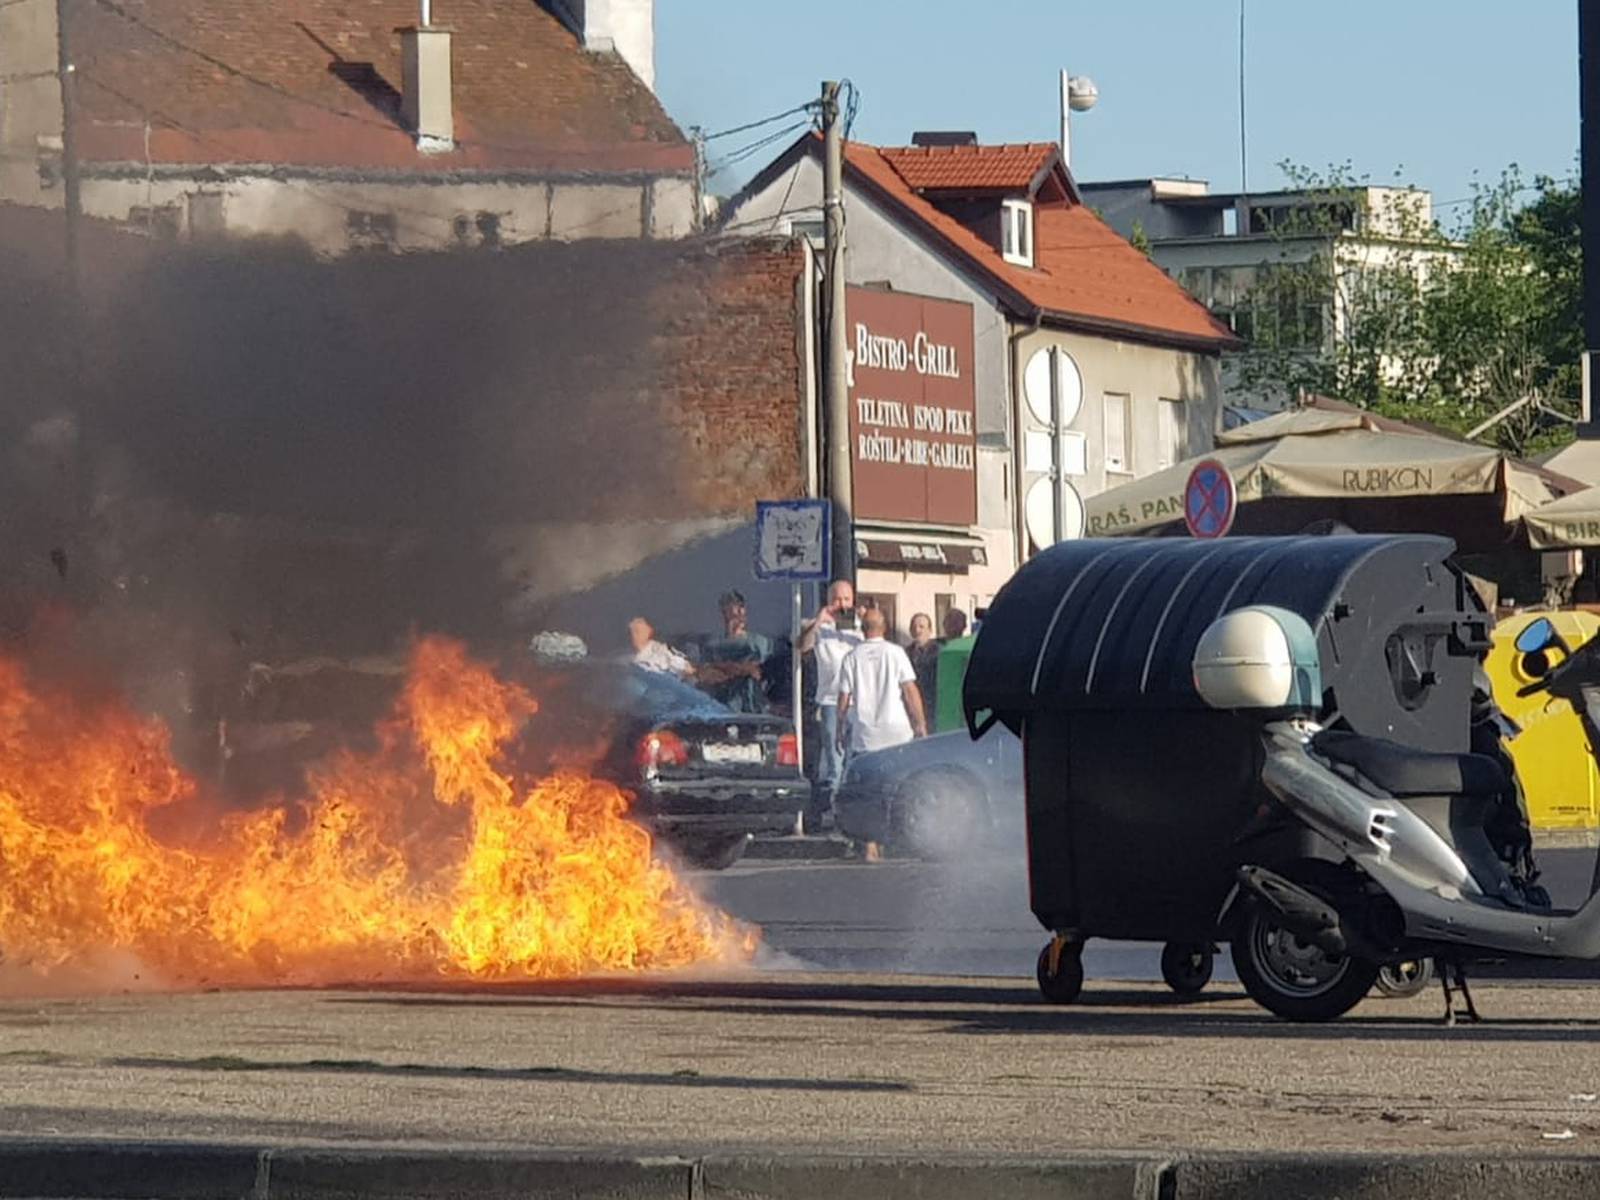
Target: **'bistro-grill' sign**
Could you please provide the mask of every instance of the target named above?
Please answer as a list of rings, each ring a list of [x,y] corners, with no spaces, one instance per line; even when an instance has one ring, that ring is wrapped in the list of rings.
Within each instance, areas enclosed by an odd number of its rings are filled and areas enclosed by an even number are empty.
[[[854,515],[859,520],[907,521],[969,527],[977,520],[973,308],[968,304],[852,287],[847,293],[847,323],[851,356],[850,406]]]

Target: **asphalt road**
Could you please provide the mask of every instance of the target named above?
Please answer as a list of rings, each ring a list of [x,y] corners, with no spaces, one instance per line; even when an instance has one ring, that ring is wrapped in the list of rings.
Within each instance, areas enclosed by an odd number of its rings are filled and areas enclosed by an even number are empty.
[[[741,863],[723,872],[696,875],[696,886],[712,901],[738,917],[761,925],[774,967],[1032,979],[1036,957],[1047,936],[1029,910],[1025,867],[1019,851],[948,866],[901,859],[869,864],[858,861]],[[1091,940],[1084,955],[1089,980],[1159,981],[1158,945]],[[1593,849],[1546,849],[1538,858],[1557,904],[1579,905],[1587,894],[1595,856]],[[1541,965],[1520,965],[1508,971],[1522,977],[1546,977],[1553,971]],[[1600,963],[1556,972],[1563,975],[1600,978]],[[1235,979],[1225,953],[1216,966],[1218,981]]]
[[[1294,1026],[1271,1018],[1226,985],[1198,1003],[1178,1004],[1158,985],[1102,985],[1073,1008],[1042,1005],[1030,984],[917,977],[741,973],[712,978],[440,990],[129,995],[89,1000],[11,1000],[0,1003],[0,1127],[9,1137],[318,1145],[500,1147],[661,1155],[743,1152],[845,1155],[1058,1155],[1084,1149],[1398,1151],[1412,1149],[1592,1153],[1600,1146],[1600,989],[1566,986],[1484,986],[1477,999],[1491,1024],[1444,1029],[1435,994],[1406,1001],[1368,1001],[1331,1026]]]

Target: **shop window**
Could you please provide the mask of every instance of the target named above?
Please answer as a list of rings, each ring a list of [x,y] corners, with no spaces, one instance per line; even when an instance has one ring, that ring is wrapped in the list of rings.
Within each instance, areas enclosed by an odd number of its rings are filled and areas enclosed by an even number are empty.
[[[866,608],[876,608],[882,611],[886,620],[889,640],[900,640],[900,631],[897,619],[897,596],[887,593],[858,593],[858,603]]]
[[[1104,419],[1103,434],[1105,453],[1105,468],[1107,472],[1123,474],[1132,472],[1130,397],[1126,394],[1104,393],[1103,402]]]
[[[1034,265],[1033,243],[1033,205],[1026,200],[1005,200],[1002,206],[1002,251],[1005,261],[1018,265],[1030,267]]]
[[[1186,456],[1187,415],[1185,401],[1164,398],[1158,401],[1157,456],[1157,469],[1173,466]]]

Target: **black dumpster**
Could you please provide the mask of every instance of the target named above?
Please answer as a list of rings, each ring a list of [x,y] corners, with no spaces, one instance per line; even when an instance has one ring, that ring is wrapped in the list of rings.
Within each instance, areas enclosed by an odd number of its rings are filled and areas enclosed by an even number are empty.
[[[1046,928],[1069,935],[1209,944],[1240,859],[1238,848],[1267,799],[1260,786],[1261,716],[1210,709],[1194,688],[1192,661],[1201,636],[1219,616],[1248,606],[1271,605],[1301,616],[1316,635],[1322,685],[1321,721],[1428,750],[1468,750],[1471,690],[1476,659],[1487,647],[1488,619],[1475,592],[1451,561],[1453,542],[1428,535],[1267,538],[1089,540],[1063,543],[1028,562],[996,597],[978,636],[965,679],[964,707],[974,735],[996,719],[1023,737],[1032,910]]]

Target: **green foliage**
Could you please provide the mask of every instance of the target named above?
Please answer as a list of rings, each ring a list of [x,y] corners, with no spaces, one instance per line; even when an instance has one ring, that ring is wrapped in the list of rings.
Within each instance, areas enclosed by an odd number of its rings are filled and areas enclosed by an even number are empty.
[[[1135,220],[1133,224],[1129,238],[1130,244],[1148,258],[1152,252],[1151,243],[1141,221]]]
[[[1350,181],[1348,166],[1318,174],[1284,164],[1291,189],[1312,199],[1259,208],[1250,232],[1271,237],[1271,259],[1229,315],[1250,346],[1234,362],[1236,382],[1247,391],[1293,394],[1301,389],[1329,394],[1389,415],[1466,432],[1519,401],[1527,402],[1482,436],[1516,454],[1532,454],[1569,440],[1579,392],[1579,353],[1582,345],[1579,209],[1577,187],[1542,176],[1527,186],[1513,166],[1494,185],[1477,187],[1462,216],[1447,229],[1419,208],[1419,194],[1399,189],[1375,193]]]

